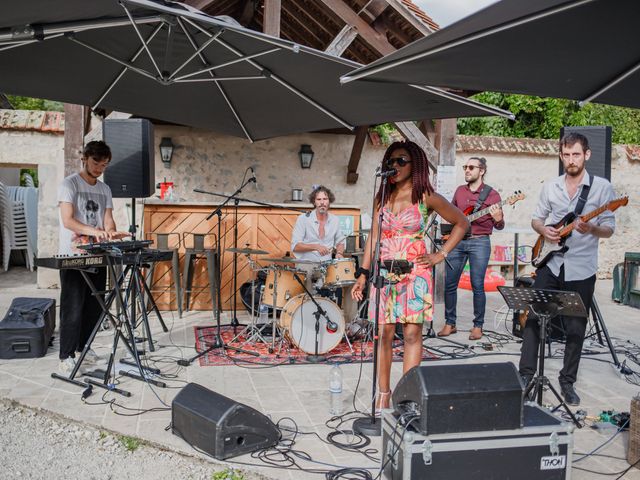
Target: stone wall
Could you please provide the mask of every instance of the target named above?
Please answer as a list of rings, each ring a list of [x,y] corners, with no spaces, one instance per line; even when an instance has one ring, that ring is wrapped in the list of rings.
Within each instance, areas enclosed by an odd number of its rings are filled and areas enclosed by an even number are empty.
[[[56,199],[57,187],[64,177],[64,137],[60,134],[31,131],[0,129],[0,166],[23,167],[37,167],[39,180],[38,237],[38,256],[47,256],[57,253],[58,237],[58,213]],[[58,283],[58,273],[48,269],[38,269],[38,285],[43,288],[56,287]]]

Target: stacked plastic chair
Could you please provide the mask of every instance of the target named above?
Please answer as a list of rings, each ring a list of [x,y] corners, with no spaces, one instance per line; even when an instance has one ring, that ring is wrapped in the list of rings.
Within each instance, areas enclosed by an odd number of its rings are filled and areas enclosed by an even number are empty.
[[[8,271],[11,251],[16,250],[26,250],[25,262],[28,269],[32,271],[34,266],[35,246],[37,239],[37,189],[27,187],[7,187],[0,182],[0,201],[2,240],[2,261],[4,270]],[[25,204],[27,200],[30,205],[30,222],[35,225],[29,228],[25,211]],[[29,229],[32,233],[30,241]],[[35,200],[35,207],[31,206]]]

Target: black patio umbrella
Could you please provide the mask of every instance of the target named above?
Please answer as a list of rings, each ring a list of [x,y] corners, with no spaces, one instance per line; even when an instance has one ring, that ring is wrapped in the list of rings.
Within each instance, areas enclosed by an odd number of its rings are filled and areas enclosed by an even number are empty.
[[[7,0],[2,3],[3,14],[0,18],[0,91],[104,108],[206,129],[255,140],[287,134],[395,121],[510,114],[434,88],[397,85],[378,85],[365,82],[342,87],[338,78],[362,65],[244,28],[225,18],[209,16],[184,4],[157,0]]]
[[[454,24],[343,77],[343,83],[360,79],[413,84],[425,84],[471,90],[481,90],[573,99],[582,102],[592,102],[640,108],[640,0],[502,0]]]

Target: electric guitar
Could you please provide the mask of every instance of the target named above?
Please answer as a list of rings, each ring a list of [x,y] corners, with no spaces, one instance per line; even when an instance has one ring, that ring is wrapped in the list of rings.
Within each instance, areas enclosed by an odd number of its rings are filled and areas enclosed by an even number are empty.
[[[516,203],[516,202],[525,198],[525,194],[518,190],[514,192],[514,194],[497,203],[476,212],[473,212],[474,206],[470,206],[462,212],[466,215],[468,221],[472,222],[485,215],[489,214],[491,209],[497,205],[501,207],[507,204],[512,205]]]
[[[566,244],[566,240],[570,235],[574,229],[576,216],[574,212],[569,212],[566,216],[552,227],[560,229],[560,241],[557,243],[552,243],[548,241],[541,234],[538,238],[532,250],[532,265],[538,268],[542,267],[555,255],[564,253],[569,250]],[[587,222],[599,215],[607,210],[614,211],[620,207],[628,205],[628,195],[609,202],[587,214],[580,217],[583,222]]]
[[[491,209],[496,205],[503,206],[507,204],[514,205],[517,201],[525,199],[525,194],[518,190],[514,192],[514,194],[497,203],[476,212],[473,212],[474,206],[470,206],[463,211],[463,212],[470,223],[485,215],[489,214]],[[441,233],[441,237],[443,241],[447,241],[454,225],[446,223],[440,223]]]

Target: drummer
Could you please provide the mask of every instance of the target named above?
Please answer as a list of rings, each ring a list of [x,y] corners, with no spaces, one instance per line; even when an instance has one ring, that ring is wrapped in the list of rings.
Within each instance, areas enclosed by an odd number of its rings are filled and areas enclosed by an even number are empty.
[[[298,217],[292,235],[291,250],[298,259],[321,263],[336,257],[342,258],[345,247],[345,237],[341,232],[339,218],[329,212],[331,204],[335,201],[335,195],[326,187],[321,185],[315,187],[309,196],[310,203],[314,206],[314,210]],[[317,283],[319,279],[318,271],[311,272],[312,268],[307,268],[308,272],[307,278],[308,282],[308,289],[311,283],[316,282],[316,286],[321,287]]]

